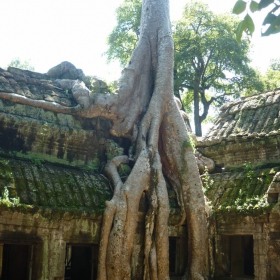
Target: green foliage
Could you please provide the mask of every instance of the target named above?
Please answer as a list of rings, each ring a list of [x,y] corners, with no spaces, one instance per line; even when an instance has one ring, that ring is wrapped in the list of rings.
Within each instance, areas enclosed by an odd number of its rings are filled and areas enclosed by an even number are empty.
[[[41,149],[43,149],[45,145],[47,140],[47,136],[49,128],[49,126],[46,122],[41,128],[41,130],[39,134],[41,139],[40,139],[39,143],[40,143],[39,145]]]
[[[22,60],[18,57],[17,57],[13,59],[12,60],[8,65],[9,66],[18,68],[26,70],[34,71],[34,67],[30,64],[30,60],[24,60],[24,61]]]
[[[280,59],[273,59],[272,61],[271,59],[270,65],[264,77],[263,76],[265,87],[265,88],[268,92],[268,90],[273,90],[277,88],[280,88]]]
[[[9,191],[7,187],[4,187],[3,194],[2,192],[2,197],[0,197],[0,204],[3,204],[9,207],[13,206],[17,206],[20,205],[20,201],[19,197],[14,198],[10,198],[9,195]]]
[[[118,86],[118,81],[111,81],[113,82],[109,82],[108,85],[108,89],[110,93],[116,93],[118,89],[119,85]]]
[[[271,205],[267,202],[266,196],[262,195],[263,196],[256,195],[252,197],[247,197],[247,192],[242,192],[244,193],[240,193],[240,197],[233,201],[233,203],[229,205],[225,202],[221,204],[218,208],[219,211],[234,212],[242,214],[261,214],[271,209]]]
[[[250,5],[249,8],[250,6],[250,11],[254,13],[254,12],[258,10],[259,4],[255,1],[251,1]]]
[[[193,151],[195,151],[195,142],[193,138],[192,138],[190,134],[188,140],[186,140],[184,141],[182,146],[183,150],[187,149],[188,148],[192,148]]]
[[[35,165],[37,166],[41,166],[44,161],[44,160],[37,158],[31,158],[31,162]]]
[[[245,162],[243,166],[244,176],[241,183],[241,186],[236,186],[228,196],[221,203],[218,208],[218,212],[232,212],[240,214],[255,214],[257,215],[265,213],[270,210],[274,206],[267,203],[267,195],[258,193],[263,191],[261,191],[268,182],[265,182],[265,177],[257,175],[257,171],[253,167],[253,165],[249,162]],[[271,179],[267,180],[270,182]],[[237,193],[237,198],[235,197]]]
[[[72,186],[70,187],[74,187],[76,185],[75,180],[71,177],[67,178],[66,181],[67,185]]]
[[[91,170],[96,171],[94,172],[99,171],[100,165],[100,161],[98,157],[98,155],[96,152],[95,156],[92,161],[89,165],[91,168]]]
[[[258,10],[260,10],[267,7],[268,6],[273,3],[274,3],[274,0],[260,0],[258,7]]]
[[[193,112],[193,103],[194,99],[192,94],[191,94],[187,91],[185,91],[181,93],[181,99],[182,105],[184,109],[184,111],[188,114],[194,113]]]
[[[0,165],[3,166],[8,166],[9,164],[9,160],[0,159]]]
[[[205,169],[202,177],[202,186],[204,193],[208,193],[206,192],[208,191],[212,188],[214,184],[214,180],[210,178],[208,170],[208,169],[205,165]]]
[[[8,171],[4,171],[6,172],[1,172],[0,177],[2,179],[5,181],[9,181],[12,177],[12,173]]]
[[[242,0],[238,0],[235,5],[233,9],[233,13],[235,14],[239,14],[245,11],[247,3],[246,2]]]
[[[10,169],[9,168],[9,160],[7,160],[1,159],[0,162],[0,179],[4,184],[8,184],[12,182],[13,175]]]
[[[81,168],[84,170],[94,172],[101,172],[101,165],[100,161],[98,157],[98,154],[96,153],[92,161],[86,165]]]
[[[130,174],[131,170],[130,166],[126,164],[121,164],[118,168],[118,172],[120,176],[121,177],[125,177],[125,178]]]
[[[236,30],[236,41],[237,39],[238,43],[241,43],[241,38],[244,31],[247,35],[253,36],[252,35],[255,29],[255,26],[253,21],[250,15],[248,14],[246,14],[246,15],[242,21],[239,24]],[[237,12],[236,14],[238,14]]]
[[[125,66],[128,62],[134,49],[135,49],[140,33],[140,20],[141,16],[142,0],[125,0],[119,8],[118,7],[116,12],[117,18],[117,25],[109,36],[108,41],[109,48],[106,53],[109,62],[115,59],[119,60],[122,66]]]
[[[184,92],[183,104],[188,108],[189,104],[193,101],[193,106],[194,120],[196,128],[196,135],[201,136],[201,124],[207,117],[210,106],[220,107],[224,103],[229,101],[231,97],[237,98],[241,95],[251,94],[264,90],[263,85],[256,71],[249,66],[250,61],[248,57],[249,47],[248,41],[243,40],[239,45],[235,39],[235,29],[237,25],[237,21],[233,17],[226,15],[217,15],[210,11],[207,5],[199,2],[192,1],[186,5],[182,19],[174,24],[175,61],[174,64],[175,69],[174,78],[175,92]]]
[[[261,11],[261,10],[270,6],[271,4],[271,8],[265,17],[262,24],[265,29],[264,33],[263,31],[261,36],[267,36],[278,33],[280,32],[280,0],[261,0],[257,2],[253,0],[244,1],[242,0],[238,0],[235,4],[233,8],[233,13],[238,15],[244,13],[246,13],[243,19],[239,24],[236,30],[236,37],[238,42],[241,42],[241,38],[243,33],[245,33],[251,37],[255,29],[253,20],[251,14],[257,11]]]
[[[241,166],[237,167],[231,169],[231,174],[224,174],[224,180],[221,181],[221,176],[217,176],[217,182],[216,179],[216,175],[212,176],[206,171],[202,178],[204,192],[208,199],[210,199],[210,203],[213,202],[212,210],[215,216],[217,214],[225,216],[231,214],[257,216],[269,213],[276,204],[268,203],[266,191],[271,183],[272,179],[279,170],[279,162],[274,162],[271,167],[264,169],[264,166],[258,166],[254,165],[250,162],[246,162]],[[214,178],[214,182],[210,181]]]
[[[245,173],[246,173],[246,177],[251,180],[254,174],[253,167],[252,163],[250,162],[245,162],[243,165]]]

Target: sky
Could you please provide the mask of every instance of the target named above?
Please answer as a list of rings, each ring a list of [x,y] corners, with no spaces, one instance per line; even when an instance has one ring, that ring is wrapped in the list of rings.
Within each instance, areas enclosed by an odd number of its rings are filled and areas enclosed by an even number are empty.
[[[107,50],[106,39],[116,24],[115,11],[118,6],[124,1],[122,0],[0,0],[0,32],[1,36],[0,51],[0,67],[5,68],[13,58],[18,57],[24,60],[30,60],[30,63],[35,67],[35,71],[45,73],[52,67],[63,61],[68,61],[74,64],[78,68],[82,68],[85,74],[97,76],[107,81],[112,81],[117,79],[120,75],[121,69],[117,62],[109,64],[106,63],[106,57],[102,54]],[[253,61],[252,66],[257,67],[263,72],[267,69],[271,58],[276,58],[280,56],[277,50],[280,40],[280,35],[276,35],[265,38],[260,38],[260,24],[262,16],[260,14],[257,21],[259,22],[252,40],[254,45],[251,57]],[[213,11],[217,13],[230,12],[236,0],[205,0]],[[184,7],[188,0],[170,0],[170,6],[171,20],[176,20],[180,18]]]

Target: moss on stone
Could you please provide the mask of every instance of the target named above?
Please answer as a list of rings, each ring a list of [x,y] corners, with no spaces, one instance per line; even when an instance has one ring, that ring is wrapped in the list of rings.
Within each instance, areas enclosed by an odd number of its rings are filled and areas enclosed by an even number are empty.
[[[229,214],[227,213],[242,215],[251,215],[255,216],[270,212],[273,206],[267,202],[266,192],[275,174],[279,169],[279,167],[271,168],[264,170],[254,170],[252,166],[243,172],[227,173],[216,175],[209,175],[214,182],[212,187],[206,194],[209,200],[214,202],[213,208],[214,212],[221,214]],[[221,193],[220,197],[216,201],[215,197],[217,193]],[[221,182],[225,180],[225,184]]]
[[[111,198],[111,193],[108,181],[100,175],[87,171],[82,170],[78,168],[72,169],[68,166],[54,165],[44,162],[39,165],[34,164],[31,160],[9,159],[0,158],[3,166],[5,162],[5,168],[0,168],[0,175],[8,170],[13,174],[9,176],[9,184],[13,181],[13,185],[8,185],[11,198],[19,196],[22,204],[27,205],[31,204],[32,206],[59,212],[72,211],[80,213],[84,212],[91,213],[101,213],[105,207],[105,201]],[[4,180],[0,177],[0,192],[3,191],[7,183],[3,184]],[[9,208],[11,205],[4,206]]]

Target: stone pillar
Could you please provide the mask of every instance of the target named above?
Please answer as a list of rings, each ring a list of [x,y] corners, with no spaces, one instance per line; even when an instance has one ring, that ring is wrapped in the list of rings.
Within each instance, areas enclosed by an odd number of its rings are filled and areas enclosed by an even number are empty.
[[[255,280],[267,280],[267,259],[268,245],[266,235],[265,233],[256,233],[253,235],[254,243],[254,268]]]
[[[42,280],[63,280],[64,278],[65,266],[65,261],[66,243],[59,235],[58,233],[52,233],[49,238],[45,239],[43,243],[43,259]]]

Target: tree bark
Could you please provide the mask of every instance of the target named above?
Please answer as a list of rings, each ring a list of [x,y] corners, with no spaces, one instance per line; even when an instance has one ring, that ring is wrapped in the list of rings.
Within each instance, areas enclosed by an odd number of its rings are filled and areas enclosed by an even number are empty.
[[[202,136],[202,131],[199,108],[199,91],[198,86],[195,86],[194,91],[194,116],[195,134],[197,136]]]
[[[127,68],[137,69],[140,62],[149,57],[150,65],[147,61],[147,69],[142,67],[137,77],[145,78],[145,84],[149,80],[149,85],[145,87],[148,91],[147,109],[143,111],[144,116],[139,123],[139,129],[135,138],[136,152],[135,157],[136,163],[126,182],[121,186],[117,202],[121,206],[116,208],[109,223],[103,225],[103,230],[107,231],[112,228],[109,236],[100,247],[100,255],[107,251],[107,258],[100,259],[98,279],[131,279],[130,268],[133,241],[133,237],[135,233],[139,201],[144,190],[148,193],[150,204],[146,219],[145,250],[145,268],[144,279],[169,279],[168,262],[168,223],[169,209],[167,192],[163,172],[174,185],[182,212],[182,217],[186,217],[189,236],[189,261],[185,277],[187,279],[204,279],[208,276],[207,248],[208,244],[204,198],[200,179],[196,162],[185,125],[174,98],[173,91],[173,41],[171,35],[171,27],[169,19],[169,9],[167,0],[150,1],[143,0],[140,38],[139,43]]]
[[[112,135],[130,138],[135,147],[134,166],[127,180],[123,183],[117,171],[117,165],[129,161],[126,156],[114,158],[107,165],[105,170],[107,175],[112,181],[114,188],[113,198],[106,202],[106,209],[103,216],[100,245],[98,272],[98,280],[131,280],[131,259],[137,222],[139,201],[144,191],[148,197],[149,206],[145,222],[146,226],[145,238],[144,279],[155,280],[169,279],[168,225],[169,209],[169,204],[164,174],[175,189],[182,214],[181,225],[186,220],[188,228],[188,264],[184,278],[193,280],[206,279],[208,275],[208,239],[204,197],[197,165],[187,130],[173,93],[173,56],[174,50],[169,17],[169,0],[143,0],[141,22],[140,39],[128,65],[123,71],[118,95],[100,95],[92,96],[85,91],[73,95],[81,106],[66,109],[56,104],[47,104],[41,101],[26,101],[25,97],[20,97],[15,94],[0,94],[0,97],[17,102],[45,108],[53,111],[79,115],[87,118],[102,116],[113,120]]]

